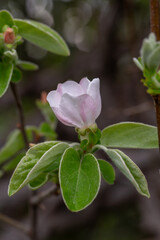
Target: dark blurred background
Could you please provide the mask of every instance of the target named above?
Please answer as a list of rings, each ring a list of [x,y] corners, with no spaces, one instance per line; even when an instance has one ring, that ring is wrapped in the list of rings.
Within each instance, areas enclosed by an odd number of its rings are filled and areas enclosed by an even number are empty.
[[[98,125],[101,129],[108,125],[123,121],[136,121],[156,125],[153,101],[140,81],[142,75],[133,62],[132,57],[139,57],[139,51],[143,38],[149,35],[149,1],[142,0],[20,0],[0,0],[0,9],[8,9],[14,17],[33,19],[44,23],[52,27],[61,34],[69,46],[72,54],[68,57],[63,57],[46,52],[25,41],[19,48],[18,52],[21,59],[30,60],[36,63],[41,67],[37,72],[24,72],[24,79],[17,87],[21,95],[27,124],[38,126],[43,119],[35,104],[35,100],[39,98],[42,91],[49,91],[55,89],[58,83],[71,79],[79,82],[82,77],[87,76],[90,80],[98,76],[101,80],[101,92],[103,107],[102,112],[97,121]],[[38,235],[40,240],[60,240],[64,239],[85,240],[138,240],[142,239],[151,240],[160,240],[160,196],[159,155],[157,150],[126,150],[125,152],[135,161],[142,170],[147,178],[151,195],[150,199],[140,196],[124,176],[116,169],[116,180],[114,185],[110,186],[102,181],[101,190],[93,204],[84,211],[77,213],[69,212],[60,197],[53,196],[46,200],[38,211]],[[29,224],[27,203],[31,193],[26,187],[9,199],[7,191],[10,176],[9,174],[0,179],[0,211],[12,217],[25,224]],[[3,146],[7,136],[16,126],[19,120],[12,94],[10,88],[0,101],[0,146]],[[0,240],[27,240],[28,238],[12,227],[0,222]],[[58,123],[57,132],[60,139],[78,141],[74,129]],[[41,188],[45,189],[48,185]]]

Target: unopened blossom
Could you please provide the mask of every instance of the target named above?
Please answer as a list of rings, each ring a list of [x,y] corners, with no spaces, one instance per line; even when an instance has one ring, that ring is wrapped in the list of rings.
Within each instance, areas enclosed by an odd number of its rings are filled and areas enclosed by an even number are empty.
[[[86,78],[82,78],[79,84],[69,80],[62,84],[58,84],[57,90],[52,91],[48,94],[47,99],[53,111],[58,119],[64,124],[68,126],[73,126],[79,128],[86,128],[94,124],[101,111],[101,105],[100,86],[100,82],[99,78],[96,78],[91,81]]]
[[[4,39],[5,43],[10,44],[14,43],[15,39],[15,34],[13,29],[11,28],[7,28],[5,32],[4,33]]]
[[[46,102],[47,104],[47,93],[44,91],[42,91],[41,96],[41,102],[45,104]]]

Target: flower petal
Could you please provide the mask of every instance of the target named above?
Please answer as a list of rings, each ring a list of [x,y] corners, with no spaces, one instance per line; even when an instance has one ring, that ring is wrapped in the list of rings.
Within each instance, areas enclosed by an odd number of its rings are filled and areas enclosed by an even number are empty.
[[[61,97],[62,96],[58,93],[60,92],[58,92],[54,90],[54,91],[49,92],[49,94],[47,96],[47,100],[49,103],[51,107],[58,107],[60,103]]]
[[[71,123],[73,122],[71,122],[69,118],[68,120],[68,118],[64,116],[63,112],[58,108],[54,107],[56,108],[52,108],[52,109],[56,116],[58,120],[62,122],[64,124],[68,126],[70,126],[74,127],[76,125]]]
[[[89,95],[85,94],[82,95],[77,97],[74,97],[68,94],[64,94],[62,97],[59,109],[60,107],[61,112],[65,118],[66,118],[75,126],[79,128],[86,127],[90,126],[91,125],[95,122],[95,118],[96,108],[94,101]]]
[[[62,91],[62,95],[63,94],[67,93],[73,96],[78,96],[84,94],[84,91],[80,84],[76,83],[78,82],[71,81],[69,80],[62,84],[59,84],[59,91]]]
[[[86,77],[84,78],[82,78],[79,84],[80,84],[85,92],[86,94],[90,83],[90,80]]]
[[[87,93],[89,95],[93,98],[94,101],[96,106],[96,110],[95,117],[97,118],[99,115],[101,111],[101,102],[100,87],[100,79],[98,78],[96,78],[92,80],[89,85]]]

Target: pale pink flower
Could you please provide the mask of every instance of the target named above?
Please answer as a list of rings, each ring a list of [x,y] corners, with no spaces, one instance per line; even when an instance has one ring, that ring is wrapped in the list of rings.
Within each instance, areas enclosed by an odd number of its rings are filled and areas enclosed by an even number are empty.
[[[100,86],[100,82],[99,78],[96,78],[91,81],[88,80],[88,78],[82,78],[79,84],[73,81],[66,81],[66,82],[62,84],[58,84],[57,90],[52,91],[48,94],[47,99],[53,111],[58,119],[64,124],[68,126],[73,126],[79,128],[86,128],[94,124],[101,111],[101,105]]]

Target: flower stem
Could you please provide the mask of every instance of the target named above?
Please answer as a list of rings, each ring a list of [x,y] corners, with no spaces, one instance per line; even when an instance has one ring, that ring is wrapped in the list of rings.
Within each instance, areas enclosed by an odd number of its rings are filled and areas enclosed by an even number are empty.
[[[160,39],[160,9],[159,0],[150,0],[150,28],[151,32],[155,33],[157,41],[159,41]],[[155,104],[156,112],[156,116],[158,132],[159,148],[159,152],[160,150],[160,96],[159,94],[154,96],[153,95],[153,99]]]
[[[25,123],[23,110],[21,100],[18,93],[16,86],[17,85],[11,82],[11,87],[13,94],[17,107],[19,113],[20,123],[20,127],[21,131],[24,141],[26,150],[30,149],[29,148],[29,143],[25,129]],[[30,235],[32,240],[37,240],[36,228],[37,224],[37,206],[35,205],[31,205],[30,203],[31,220],[31,235]],[[32,192],[32,196],[34,196],[35,192]]]
[[[11,82],[11,87],[13,94],[17,107],[19,113],[20,123],[20,127],[21,131],[24,141],[26,150],[28,150],[29,146],[29,144],[27,136],[25,129],[25,124],[23,110],[21,100],[18,94],[18,92],[15,84]]]

